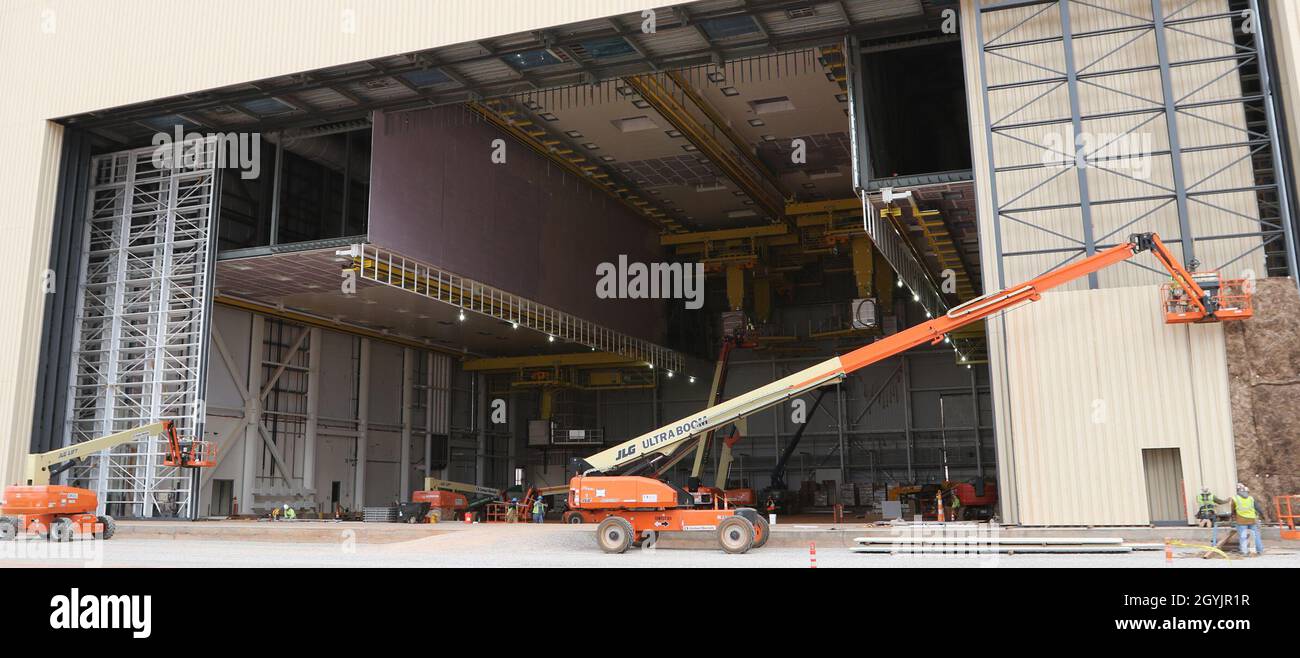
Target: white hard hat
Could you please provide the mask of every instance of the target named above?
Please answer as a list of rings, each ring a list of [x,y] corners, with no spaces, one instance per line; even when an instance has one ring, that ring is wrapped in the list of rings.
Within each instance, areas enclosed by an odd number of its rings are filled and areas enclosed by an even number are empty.
[[[288,509],[289,505],[288,507],[287,503],[285,504],[283,504],[283,508],[286,509]]]

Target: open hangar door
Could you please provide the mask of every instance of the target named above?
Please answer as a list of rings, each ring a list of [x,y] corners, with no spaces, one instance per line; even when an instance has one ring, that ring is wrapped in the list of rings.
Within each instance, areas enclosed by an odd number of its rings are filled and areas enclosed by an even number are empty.
[[[919,160],[910,144],[884,147],[883,154],[909,154],[862,178],[863,133],[889,132],[887,119],[871,128],[870,107],[897,109],[894,94],[855,86],[857,63],[897,91],[888,54],[935,45],[940,8],[931,2],[882,3],[850,0],[840,3],[711,2],[663,13],[657,35],[637,35],[638,15],[378,60],[75,119],[102,155],[142,147],[159,131],[258,133],[262,149],[237,167],[215,168],[216,221],[197,347],[204,374],[187,385],[205,435],[222,445],[219,467],[191,482],[192,491],[218,491],[243,513],[285,502],[355,508],[405,498],[424,473],[505,488],[522,478],[542,485],[560,482],[567,459],[703,405],[720,338],[742,314],[760,346],[741,355],[723,396],[780,376],[803,359],[838,352],[912,323],[979,290],[979,263],[970,246],[969,176],[954,157]],[[980,335],[975,331],[931,353],[910,355],[865,371],[812,414],[806,437],[794,483],[831,481],[868,487],[868,507],[885,488],[978,478],[995,467]],[[707,280],[699,308],[674,300],[609,300],[593,294],[592,265],[618,262],[621,254],[642,262],[701,263]],[[739,452],[730,479],[759,489],[796,430],[786,410],[751,420],[756,439]],[[530,363],[496,369],[497,359],[540,358],[551,376],[519,381]],[[568,366],[573,354],[593,352],[606,362]],[[356,293],[340,290],[341,272],[357,272]],[[498,424],[490,413],[499,398],[514,412]],[[495,139],[507,142],[505,162],[488,159]],[[210,500],[197,500],[188,515],[214,508]],[[871,211],[865,220],[859,190],[869,193]],[[913,196],[882,199],[885,187]],[[431,138],[440,149],[410,149]],[[711,450],[703,474],[716,471]]]

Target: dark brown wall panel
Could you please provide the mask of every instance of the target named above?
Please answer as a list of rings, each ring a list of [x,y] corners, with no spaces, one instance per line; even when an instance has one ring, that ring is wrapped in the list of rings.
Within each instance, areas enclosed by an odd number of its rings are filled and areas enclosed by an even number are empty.
[[[665,309],[661,300],[601,300],[595,296],[596,268],[600,262],[616,262],[621,253],[632,261],[651,262],[663,259],[656,229],[615,201],[462,108],[450,107],[375,116],[369,239],[377,245],[627,333],[655,341],[663,339]],[[490,158],[493,139],[506,139],[507,163],[493,164]]]

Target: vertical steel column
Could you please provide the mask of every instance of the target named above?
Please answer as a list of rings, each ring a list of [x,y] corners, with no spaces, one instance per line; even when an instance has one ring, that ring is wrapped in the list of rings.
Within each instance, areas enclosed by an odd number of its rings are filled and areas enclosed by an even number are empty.
[[[773,417],[773,441],[774,455],[781,455],[783,451],[780,441],[781,429],[784,425],[783,410],[784,405],[776,405],[772,407]],[[775,381],[779,380],[776,359],[772,358],[770,361],[770,377],[769,381]],[[811,419],[805,419],[806,422]]]
[[[109,292],[112,298],[112,305],[107,311],[111,318],[107,344],[101,341],[101,349],[108,354],[107,368],[101,381],[103,399],[100,407],[102,423],[98,436],[105,436],[117,432],[116,416],[118,392],[117,388],[124,307],[128,248],[131,241],[130,222],[133,215],[136,168],[136,154],[130,153],[128,159],[128,174],[123,188],[120,215],[113,218],[114,249],[113,283]],[[111,451],[100,452],[96,474],[96,491],[101,494],[97,514],[104,514],[106,508]],[[88,241],[87,252],[92,247]]]
[[[371,343],[370,338],[360,338],[360,349],[358,371],[357,418],[356,453],[356,470],[354,476],[354,505],[356,510],[363,510],[365,503],[366,472],[368,441],[368,426],[370,393]]]
[[[1082,132],[1082,126],[1078,85],[1078,76],[1073,48],[1073,38],[1069,10],[1070,0],[1059,0],[1064,57],[1071,111],[1071,120],[1073,132],[1072,141],[1074,148],[1082,225],[1086,256],[1092,256],[1097,251],[1093,231],[1087,171],[1087,157],[1080,139]],[[1088,278],[1089,289],[1099,288],[1097,273],[1089,273]]]
[[[425,477],[432,477],[433,445],[432,439],[434,424],[433,408],[434,400],[434,352],[426,352],[426,385],[425,396],[426,400],[425,409],[425,423],[424,444],[425,464],[424,471]]]
[[[490,415],[487,398],[486,375],[477,372],[473,377],[475,389],[476,411],[474,418],[477,432],[475,459],[475,485],[486,486],[487,468],[487,426]]]
[[[1296,237],[1293,232],[1293,218],[1291,214],[1288,183],[1291,179],[1291,173],[1287,167],[1288,163],[1283,155],[1283,148],[1278,136],[1277,109],[1277,94],[1274,89],[1270,66],[1275,60],[1269,56],[1267,34],[1269,27],[1261,24],[1264,18],[1257,0],[1250,0],[1250,9],[1256,24],[1255,41],[1261,79],[1261,85],[1269,130],[1271,147],[1280,212],[1288,266],[1292,280],[1300,286],[1300,270],[1297,263],[1297,251]]]
[[[214,165],[207,236],[208,244],[205,249],[205,261],[203,270],[202,297],[199,301],[202,315],[196,342],[202,346],[197,372],[197,379],[194,397],[196,403],[193,408],[194,419],[192,425],[195,438],[205,438],[207,420],[206,403],[208,385],[210,354],[210,339],[213,321],[213,302],[216,290],[214,285],[219,241],[220,204],[221,191],[224,180],[223,171]],[[190,469],[190,501],[188,518],[196,520],[200,517],[199,509],[202,499],[202,469]],[[213,159],[217,157],[214,152]]]
[[[345,157],[343,173],[342,208],[339,237],[345,236],[349,233],[347,229],[350,209],[351,183],[351,170],[353,147],[353,132],[347,132],[345,135]],[[325,237],[323,231],[321,237]]]
[[[152,361],[157,370],[149,389],[144,420],[151,422],[162,419],[164,415],[164,387],[167,378],[162,376],[163,364],[167,362],[168,325],[171,311],[171,280],[175,234],[175,218],[177,213],[178,179],[174,172],[159,188],[160,192],[165,187],[165,208],[161,214],[153,213],[153,221],[162,223],[162,244],[154,243],[152,269],[156,278],[153,286],[157,293],[152,311],[155,315],[150,321],[149,331],[153,342]],[[156,485],[155,480],[160,462],[158,455],[159,446],[157,437],[151,436],[145,441],[145,461],[140,516],[152,519],[157,502],[154,496]]]
[[[845,434],[846,415],[845,412],[845,395],[840,381],[836,381],[836,388],[837,412],[837,433],[840,468],[840,483],[848,482],[847,471],[846,457]]]
[[[1190,225],[1189,207],[1182,161],[1181,144],[1178,127],[1176,98],[1173,89],[1162,0],[1150,0],[1154,19],[1154,33],[1160,73],[1177,210],[1183,263],[1192,264],[1195,259],[1195,237]]]
[[[842,46],[845,60],[849,105],[850,138],[853,157],[851,157],[853,184],[861,196],[865,196],[871,182],[873,173],[871,165],[869,138],[865,124],[867,116],[861,74],[861,60],[857,36],[850,36],[845,38]]]
[[[902,375],[904,418],[904,426],[908,479],[909,483],[915,483],[914,458],[914,446],[912,428],[911,395],[911,384],[909,360],[906,355],[902,355]]]
[[[979,47],[980,79],[982,98],[982,109],[985,121],[985,138],[989,168],[987,184],[990,192],[993,214],[994,247],[995,251],[997,280],[994,286],[984,285],[985,290],[1000,290],[1006,287],[1001,234],[1001,209],[998,199],[997,189],[994,138],[991,110],[988,91],[988,80],[985,45],[983,31],[982,9],[977,6],[973,9],[975,16],[977,46]]]
[[[304,443],[304,456],[303,487],[309,492],[314,491],[319,419],[319,403],[321,375],[320,371],[323,348],[322,341],[322,329],[313,326],[309,330],[308,347],[308,361],[306,415]]]
[[[277,133],[276,150],[272,183],[271,223],[270,227],[269,246],[278,245],[280,220],[280,204],[283,155],[283,131]]]
[[[405,501],[410,499],[410,477],[411,443],[413,432],[413,420],[415,353],[414,349],[406,346],[403,350],[403,355],[401,407],[401,442],[399,456],[399,500]]]
[[[976,464],[978,473],[977,477],[982,481],[984,477],[984,469],[982,457],[982,444],[980,414],[979,396],[977,378],[974,369],[968,366],[968,370],[970,377],[973,421],[975,442]]]
[[[260,432],[261,397],[260,392],[263,367],[264,331],[264,317],[253,313],[251,319],[244,414],[246,419],[244,433],[243,456],[240,500],[245,514],[254,513],[254,499],[261,439]]]
[[[940,393],[939,399],[940,434],[941,436],[941,458],[940,465],[942,473],[942,479],[946,480],[950,479],[950,468],[948,450],[946,418],[945,396]]]

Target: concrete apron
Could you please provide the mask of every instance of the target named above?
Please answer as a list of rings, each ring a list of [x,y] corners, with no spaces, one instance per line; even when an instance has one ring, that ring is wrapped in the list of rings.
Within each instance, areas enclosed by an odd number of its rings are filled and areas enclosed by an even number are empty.
[[[337,522],[308,520],[269,522],[244,521],[118,521],[117,537],[139,539],[166,539],[286,542],[337,542],[346,537],[364,545],[402,542],[454,532],[470,532],[485,526],[452,522],[428,524]],[[994,537],[1122,538],[1126,543],[1161,543],[1167,538],[1186,543],[1209,544],[1209,529],[1190,527],[997,527],[996,531],[988,524],[927,524],[920,526],[881,527],[862,524],[822,525],[780,525],[773,526],[768,546],[788,548],[795,547],[805,548],[814,541],[819,547],[856,547],[856,537],[929,537],[950,536],[989,538]],[[658,543],[663,548],[714,548],[717,540],[715,532],[701,531],[685,533],[662,533]],[[594,532],[595,525],[578,525],[546,524],[547,532]],[[1280,542],[1280,528],[1266,526],[1263,535],[1265,542]],[[1300,547],[1300,542],[1284,542],[1284,546]],[[1232,529],[1220,526],[1220,537]]]
[[[783,548],[806,547],[815,542],[818,547],[842,547],[849,548],[861,546],[853,540],[858,537],[905,537],[938,538],[943,536],[988,538],[1005,537],[1094,538],[1120,538],[1127,544],[1161,544],[1167,539],[1185,543],[1209,545],[1211,536],[1209,529],[1192,527],[1041,527],[998,526],[996,531],[986,524],[939,525],[884,527],[864,525],[816,526],[780,526],[772,526],[772,535],[766,546]],[[710,532],[665,533],[660,536],[658,545],[664,548],[687,548],[716,546],[716,536]],[[1281,542],[1280,527],[1265,527],[1262,535],[1265,542]],[[1219,527],[1219,539],[1232,530],[1231,526]],[[1300,542],[1283,542],[1284,546],[1300,549]]]

